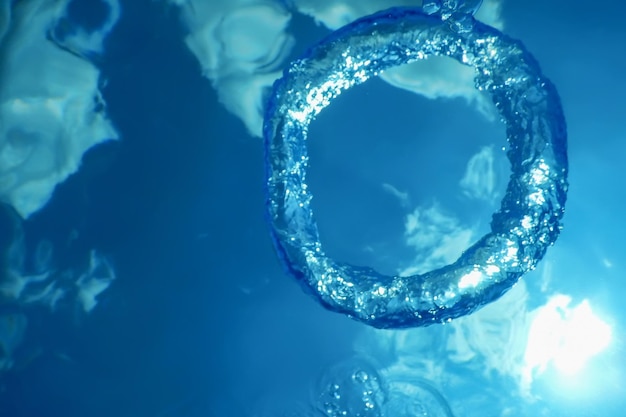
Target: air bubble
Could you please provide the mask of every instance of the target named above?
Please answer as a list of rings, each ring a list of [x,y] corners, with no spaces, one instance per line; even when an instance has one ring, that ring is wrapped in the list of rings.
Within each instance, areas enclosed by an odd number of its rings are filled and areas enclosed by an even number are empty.
[[[325,417],[383,417],[382,408],[387,396],[386,389],[378,372],[374,366],[365,359],[356,358],[338,364],[330,368],[322,377],[313,393],[313,401],[317,409],[322,412]]]

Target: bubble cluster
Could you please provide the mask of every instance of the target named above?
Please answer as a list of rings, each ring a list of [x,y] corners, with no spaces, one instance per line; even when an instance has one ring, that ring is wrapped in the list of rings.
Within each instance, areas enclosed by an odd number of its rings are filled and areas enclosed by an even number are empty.
[[[344,416],[357,417],[379,417],[387,395],[380,376],[375,368],[367,362],[356,359],[339,364],[328,370],[320,382],[318,391],[314,395],[314,402],[321,413],[326,417],[340,417]]]
[[[324,417],[453,417],[453,413],[444,397],[429,381],[419,378],[394,379],[383,376],[368,360],[361,358],[353,358],[329,369],[321,379],[318,387],[313,394],[313,402],[315,410]]]

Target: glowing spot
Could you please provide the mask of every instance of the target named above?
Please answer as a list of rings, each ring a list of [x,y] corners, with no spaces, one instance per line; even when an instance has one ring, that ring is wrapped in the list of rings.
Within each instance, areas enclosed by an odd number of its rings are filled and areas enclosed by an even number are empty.
[[[463,276],[459,281],[458,285],[459,289],[471,288],[475,288],[481,282],[482,274],[478,271],[475,270]]]
[[[526,369],[529,376],[535,368],[540,373],[544,372],[549,364],[553,365],[558,371],[566,375],[574,375],[582,369],[590,358],[600,353],[609,346],[612,336],[612,330],[611,326],[595,315],[588,300],[584,300],[575,307],[570,307],[571,297],[563,295],[556,295],[549,300],[547,304],[538,310],[530,328],[525,357]]]

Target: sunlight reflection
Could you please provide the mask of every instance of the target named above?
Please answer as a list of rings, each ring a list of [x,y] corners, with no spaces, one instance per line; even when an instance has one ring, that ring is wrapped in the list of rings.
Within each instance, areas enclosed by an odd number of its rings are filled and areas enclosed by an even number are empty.
[[[611,342],[612,334],[611,326],[595,315],[588,300],[584,300],[575,307],[571,307],[571,297],[564,295],[554,295],[546,305],[538,309],[530,327],[527,348],[525,354],[525,376],[531,380],[533,371],[537,368],[538,374],[542,374],[551,363],[557,371],[565,375],[574,375],[584,368],[587,361],[607,348]]]

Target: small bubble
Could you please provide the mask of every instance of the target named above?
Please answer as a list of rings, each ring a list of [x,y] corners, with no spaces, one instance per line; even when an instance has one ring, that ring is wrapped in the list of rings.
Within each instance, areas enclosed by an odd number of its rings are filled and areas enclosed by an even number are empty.
[[[353,359],[337,365],[328,370],[320,381],[318,389],[313,392],[313,400],[317,405],[317,409],[322,412],[325,417],[337,417],[341,416],[358,417],[379,417],[381,408],[385,401],[386,395],[386,390],[382,385],[380,376],[374,367],[367,361],[360,359]]]
[[[455,10],[458,8],[459,4],[457,0],[445,0],[443,3],[443,7],[447,8],[451,10]]]
[[[355,372],[352,377],[354,381],[355,381],[359,383],[366,383],[368,380],[369,378],[368,373],[362,370],[358,370],[360,371]]]
[[[441,0],[430,0],[432,1],[425,0],[422,6],[422,10],[427,14],[431,15],[437,13],[441,8]]]
[[[451,29],[458,33],[465,33],[469,32],[473,29],[475,21],[473,17],[470,15],[462,13],[455,13],[449,20]]]

